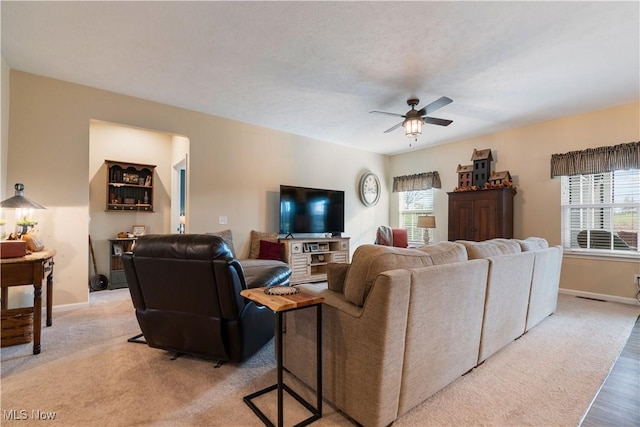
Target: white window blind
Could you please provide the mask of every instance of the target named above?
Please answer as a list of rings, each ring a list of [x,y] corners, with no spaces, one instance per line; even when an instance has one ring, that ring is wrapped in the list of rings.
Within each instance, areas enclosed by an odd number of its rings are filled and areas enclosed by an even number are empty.
[[[434,230],[430,229],[417,228],[417,220],[418,216],[427,215],[433,215],[434,209],[434,189],[427,190],[409,191],[399,193],[399,206],[400,228],[407,229],[409,242],[423,242],[423,232],[429,232],[432,242]]]
[[[562,176],[562,242],[565,249],[607,255],[638,255],[638,234],[640,230],[640,170],[634,169],[584,175]]]

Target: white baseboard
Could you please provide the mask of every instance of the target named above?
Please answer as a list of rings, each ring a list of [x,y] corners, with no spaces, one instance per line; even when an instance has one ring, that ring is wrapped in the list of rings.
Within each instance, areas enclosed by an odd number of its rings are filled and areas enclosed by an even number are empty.
[[[569,289],[560,288],[559,291],[560,294],[564,294],[588,298],[620,303],[632,305],[640,305],[640,302],[633,298],[622,297],[604,294],[580,291]]]
[[[56,305],[52,308],[54,313],[58,312],[62,312],[74,310],[81,308],[86,308],[90,306],[90,302],[83,302],[81,303],[77,303],[60,305]],[[46,309],[47,308],[43,307],[43,314]]]

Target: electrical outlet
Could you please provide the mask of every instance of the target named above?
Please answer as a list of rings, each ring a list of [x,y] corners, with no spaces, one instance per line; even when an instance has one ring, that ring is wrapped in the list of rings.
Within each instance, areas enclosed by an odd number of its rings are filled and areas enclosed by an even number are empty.
[[[219,216],[219,224],[227,224],[227,216]]]

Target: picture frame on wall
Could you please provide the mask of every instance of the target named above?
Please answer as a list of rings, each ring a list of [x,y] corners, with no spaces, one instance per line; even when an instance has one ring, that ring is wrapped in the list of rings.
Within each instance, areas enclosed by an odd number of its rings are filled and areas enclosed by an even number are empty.
[[[141,236],[146,234],[146,226],[144,225],[134,225],[132,228],[132,234],[136,237]]]

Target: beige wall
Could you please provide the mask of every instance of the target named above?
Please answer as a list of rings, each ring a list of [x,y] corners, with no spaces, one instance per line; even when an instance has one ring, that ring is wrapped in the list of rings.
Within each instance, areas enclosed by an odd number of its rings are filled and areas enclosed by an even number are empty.
[[[514,210],[514,237],[540,236],[547,239],[551,245],[561,244],[560,203],[560,178],[550,179],[550,158],[552,154],[595,147],[638,141],[640,137],[640,104],[630,104],[597,112],[593,112],[452,143],[392,157],[389,164],[390,177],[421,172],[437,170],[442,177],[442,190],[437,190],[435,199],[437,223],[436,240],[447,240],[448,223],[447,219],[448,203],[447,191],[452,191],[457,183],[456,166],[469,164],[473,149],[491,148],[494,160],[494,171],[509,170],[518,188]],[[640,272],[640,263],[636,260],[615,261],[565,256],[561,281],[562,288],[634,299],[637,290],[633,283],[633,275]],[[397,195],[391,198],[390,220],[392,224],[398,224]]]
[[[55,305],[82,304],[88,301],[89,258],[87,236],[89,232],[90,126],[92,119],[183,136],[190,141],[188,231],[194,233],[230,228],[233,232],[237,253],[246,257],[250,230],[277,230],[277,198],[280,183],[346,190],[346,235],[352,238],[352,248],[372,241],[377,225],[397,222],[397,196],[389,193],[392,176],[435,170],[441,173],[444,189],[436,191],[437,240],[447,240],[447,193],[456,186],[456,165],[468,164],[473,148],[492,148],[496,170],[510,170],[518,187],[515,210],[515,237],[543,236],[552,244],[560,244],[559,179],[549,179],[549,155],[580,149],[640,140],[640,104],[633,104],[456,142],[389,158],[328,143],[169,106],[20,72],[12,70],[10,77],[10,103],[7,178],[3,191],[12,193],[13,182],[24,182],[28,196],[48,207],[47,211],[38,211],[41,233],[46,245],[57,249]],[[635,295],[632,277],[640,268],[637,262],[565,258],[561,287],[630,298]],[[377,173],[383,184],[383,195],[377,207],[366,209],[357,199],[357,181],[367,169]],[[228,217],[228,225],[218,224],[218,216]],[[2,101],[4,106],[8,97],[3,84]],[[609,272],[605,281],[601,276],[604,271]]]
[[[109,276],[109,238],[115,238],[118,232],[130,232],[133,225],[146,225],[148,233],[170,234],[171,179],[173,146],[174,135],[134,128],[93,120],[90,124],[90,160],[89,181],[90,205],[89,214],[91,219],[89,229],[92,239],[99,273]],[[104,162],[106,159],[126,162],[156,165],[154,181],[154,213],[131,211],[105,211],[107,176],[107,168]],[[89,274],[93,275],[93,268]]]
[[[7,178],[9,183],[25,182],[28,196],[47,207],[46,211],[39,212],[41,233],[46,246],[57,248],[54,305],[82,304],[88,302],[89,256],[87,236],[89,232],[90,123],[96,120],[184,136],[190,140],[188,232],[196,233],[231,228],[237,252],[244,256],[248,253],[247,243],[251,229],[277,231],[277,203],[280,184],[339,189],[346,191],[346,235],[352,238],[352,246],[372,242],[378,225],[388,223],[388,188],[383,188],[383,197],[375,208],[365,208],[357,198],[357,183],[362,173],[370,169],[381,177],[386,176],[387,157],[195,112],[12,70],[10,84],[11,89]],[[228,225],[218,225],[218,216],[228,216]]]
[[[0,57],[0,200],[7,198],[6,187],[7,161],[8,145],[9,113],[10,71],[3,58]],[[11,191],[10,195],[14,193]]]

